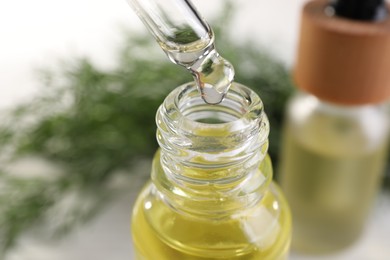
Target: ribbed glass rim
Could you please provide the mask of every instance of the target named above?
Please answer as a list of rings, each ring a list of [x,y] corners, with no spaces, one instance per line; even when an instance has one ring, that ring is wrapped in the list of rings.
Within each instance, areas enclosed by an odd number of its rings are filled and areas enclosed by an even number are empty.
[[[263,112],[263,104],[260,98],[254,91],[247,87],[238,83],[233,82],[224,100],[219,105],[211,105],[204,102],[194,82],[190,82],[182,85],[170,93],[165,100],[162,106],[166,113],[167,117],[171,124],[175,125],[179,131],[193,133],[199,130],[222,130],[230,134],[250,129],[260,127],[262,121],[265,116]],[[207,122],[207,120],[214,120],[214,122]]]

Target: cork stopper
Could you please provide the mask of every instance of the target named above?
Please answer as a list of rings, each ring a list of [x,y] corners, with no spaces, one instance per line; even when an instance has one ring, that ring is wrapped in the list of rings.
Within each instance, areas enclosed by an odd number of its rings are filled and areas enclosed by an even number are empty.
[[[300,41],[298,49],[297,61],[294,72],[294,79],[299,88],[329,102],[347,105],[357,105],[384,102],[390,98],[390,18],[375,22],[369,21],[360,21],[329,15],[326,11],[329,6],[329,0],[316,0],[306,4],[302,13]]]

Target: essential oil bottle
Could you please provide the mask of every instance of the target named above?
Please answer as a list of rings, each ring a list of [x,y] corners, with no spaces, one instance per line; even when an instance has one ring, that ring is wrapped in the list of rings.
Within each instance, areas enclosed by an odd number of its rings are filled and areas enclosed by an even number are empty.
[[[353,243],[360,235],[379,187],[386,162],[386,154],[389,141],[389,110],[388,101],[390,97],[390,20],[387,2],[379,0],[340,0],[336,1],[316,0],[308,3],[303,7],[300,39],[294,75],[294,79],[299,91],[289,102],[285,127],[280,172],[280,182],[292,210],[293,218],[293,248],[304,253],[326,253],[339,250]]]
[[[199,260],[203,259],[256,260],[285,260],[289,251],[291,236],[291,218],[289,208],[280,190],[272,181],[272,164],[267,154],[268,144],[269,125],[262,102],[257,94],[248,88],[233,81],[234,75],[234,67],[215,50],[214,33],[189,0],[129,0],[130,4],[160,45],[171,61],[186,68],[194,77],[194,82],[182,85],[169,94],[158,110],[156,115],[157,131],[157,138],[160,148],[156,153],[152,163],[151,180],[141,192],[134,207],[132,219],[132,234],[137,260]]]
[[[185,259],[189,260],[208,259],[285,260],[289,250],[291,235],[291,222],[289,208],[279,189],[272,181],[272,168],[270,159],[267,154],[269,126],[260,98],[251,89],[234,82],[223,101],[217,105],[208,104],[203,101],[194,83],[188,83],[174,90],[166,99],[157,112],[156,120],[158,128],[157,137],[160,147],[153,160],[151,182],[144,188],[135,204],[132,221],[132,235],[138,259],[159,260]]]

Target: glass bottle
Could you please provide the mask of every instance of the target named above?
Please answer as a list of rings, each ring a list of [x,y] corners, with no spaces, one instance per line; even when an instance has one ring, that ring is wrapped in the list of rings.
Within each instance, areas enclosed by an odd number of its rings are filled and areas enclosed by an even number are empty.
[[[386,105],[344,106],[325,102],[312,95],[304,93],[300,93],[290,100],[287,110],[287,119],[285,125],[281,169],[281,184],[292,210],[294,231],[293,240],[293,247],[301,252],[316,253],[324,253],[334,251],[345,247],[352,243],[360,235],[374,198],[378,190],[381,178],[385,165],[389,131],[389,114]]]
[[[339,250],[351,244],[359,237],[378,189],[385,166],[390,124],[388,101],[390,97],[390,76],[388,72],[390,68],[390,22],[384,1],[370,0],[361,1],[343,0],[335,1],[315,0],[306,4],[302,13],[301,32],[294,78],[296,85],[301,91],[290,100],[287,110],[280,169],[280,182],[291,207],[293,218],[293,248],[304,253],[326,253]]]
[[[291,222],[289,208],[277,185],[272,182],[272,168],[270,159],[267,154],[269,126],[260,98],[250,89],[234,82],[224,100],[218,105],[211,105],[204,102],[199,94],[195,83],[188,83],[174,90],[165,100],[157,112],[156,121],[158,127],[157,137],[160,147],[152,162],[151,182],[146,185],[137,199],[132,216],[132,233],[137,259],[162,260],[184,259],[188,260],[205,259],[234,259],[279,260],[286,259],[289,248],[291,231]]]

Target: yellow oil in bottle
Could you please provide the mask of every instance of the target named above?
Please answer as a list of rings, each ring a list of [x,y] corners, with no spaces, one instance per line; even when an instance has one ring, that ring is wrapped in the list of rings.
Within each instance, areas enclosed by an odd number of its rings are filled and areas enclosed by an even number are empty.
[[[377,191],[385,156],[385,149],[381,149],[361,155],[348,155],[341,157],[323,154],[310,150],[289,134],[287,134],[285,151],[286,159],[284,167],[288,167],[288,172],[281,181],[284,191],[292,208],[292,213],[294,217],[294,247],[304,252],[331,251],[344,247],[354,242],[361,232],[371,204]]]
[[[188,260],[209,259],[286,260],[289,249],[291,236],[291,218],[289,208],[279,188],[272,181],[272,165],[267,153],[268,122],[259,103],[259,98],[250,90],[238,84],[234,83],[224,100],[218,106],[206,104],[200,97],[194,84],[183,86],[168,97],[157,114],[156,120],[158,127],[157,137],[161,148],[155,155],[152,166],[152,182],[148,183],[139,196],[134,207],[132,219],[132,234],[137,260]]]
[[[267,260],[286,260],[289,248],[291,226],[289,212],[285,201],[271,190],[266,192],[258,204],[241,212],[231,218],[199,218],[178,212],[165,203],[162,197],[156,200],[155,196],[149,196],[150,192],[155,193],[153,186],[149,183],[141,194],[134,208],[132,229],[134,244],[138,253],[137,260],[149,259],[168,260],[228,259]],[[191,207],[190,197],[185,207]],[[272,189],[280,191],[274,184]],[[159,152],[154,160],[159,160]],[[223,207],[222,200],[219,205]],[[266,163],[270,163],[269,158]]]
[[[156,39],[171,61],[186,68],[194,76],[194,82],[179,87],[168,96],[157,112],[156,120],[158,128],[157,139],[161,149],[157,152],[153,162],[152,173],[152,182],[145,187],[136,202],[132,220],[132,233],[138,259],[162,260],[231,259],[282,260],[286,259],[290,243],[291,225],[289,209],[280,191],[272,182],[272,168],[270,160],[267,156],[269,125],[260,98],[252,91],[244,86],[233,82],[235,73],[232,65],[220,55],[215,48],[213,31],[196,10],[190,1],[131,0],[129,2]]]
[[[280,180],[284,192],[291,207],[293,216],[293,247],[301,252],[312,253],[326,253],[341,249],[351,244],[359,237],[369,213],[370,207],[378,190],[386,158],[387,139],[384,115],[375,111],[378,109],[369,107],[344,109],[344,112],[336,110],[332,111],[324,105],[324,109],[312,107],[303,103],[307,101],[299,97],[292,101],[290,108],[291,115],[285,127]],[[369,117],[371,125],[366,125]],[[375,125],[378,129],[369,130]]]

